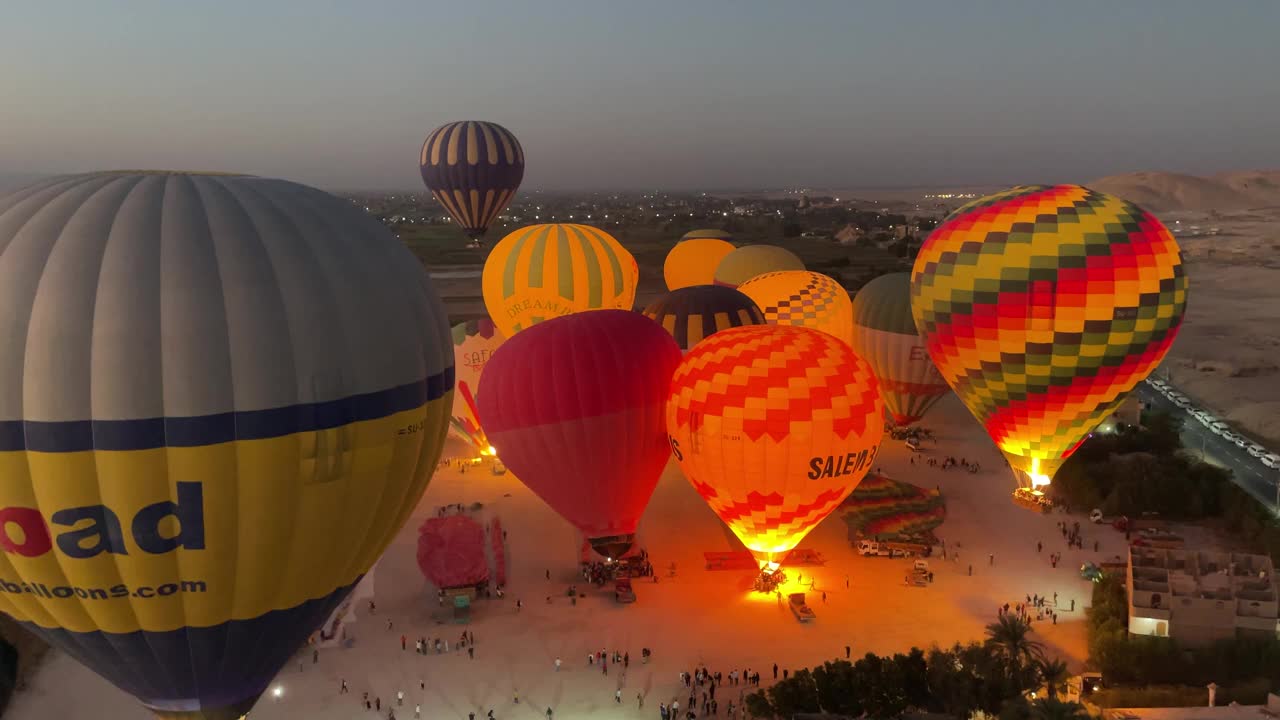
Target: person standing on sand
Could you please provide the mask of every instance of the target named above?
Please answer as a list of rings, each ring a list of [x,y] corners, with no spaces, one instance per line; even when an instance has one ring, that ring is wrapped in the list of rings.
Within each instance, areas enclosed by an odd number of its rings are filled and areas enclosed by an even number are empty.
[[[847,645],[843,648],[845,649],[846,659],[850,659],[851,649],[852,648],[848,645]]]
[[[403,700],[404,694],[403,690],[397,691],[397,705],[402,706],[403,704]]]
[[[407,640],[406,636],[402,634],[401,639],[402,651],[406,650],[407,648]]]
[[[420,718],[421,708],[420,704],[415,704],[414,715],[415,719]]]
[[[556,657],[554,661],[555,672],[559,672],[562,664],[562,661],[560,657]]]
[[[619,689],[615,691],[615,703],[620,705],[621,703],[621,690]]]
[[[637,693],[638,709],[643,709],[643,696],[641,693]]]

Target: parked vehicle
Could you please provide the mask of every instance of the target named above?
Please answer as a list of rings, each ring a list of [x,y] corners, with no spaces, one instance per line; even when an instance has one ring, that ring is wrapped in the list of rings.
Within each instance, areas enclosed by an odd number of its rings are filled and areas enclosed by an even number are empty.
[[[1266,467],[1274,469],[1280,469],[1280,456],[1273,454],[1267,454],[1261,458],[1261,461]]]
[[[1245,449],[1251,456],[1259,459],[1267,454],[1265,449],[1258,445],[1254,444],[1251,444]]]

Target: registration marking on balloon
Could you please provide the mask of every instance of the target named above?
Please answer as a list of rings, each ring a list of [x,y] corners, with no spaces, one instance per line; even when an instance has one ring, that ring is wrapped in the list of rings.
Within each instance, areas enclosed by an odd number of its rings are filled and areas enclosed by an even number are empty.
[[[883,430],[883,407],[871,369],[837,338],[812,329],[783,326],[748,326],[721,331],[694,347],[676,371],[667,408],[667,426],[674,455],[695,489],[750,550],[762,555],[789,551],[854,489],[873,463]]]
[[[1037,483],[1046,483],[1060,464],[1165,356],[1180,326],[1186,305],[1187,279],[1175,238],[1155,217],[1128,202],[1078,186],[1028,186],[993,195],[960,209],[930,235],[916,261],[912,276],[912,311],[937,367],[1015,467]]]

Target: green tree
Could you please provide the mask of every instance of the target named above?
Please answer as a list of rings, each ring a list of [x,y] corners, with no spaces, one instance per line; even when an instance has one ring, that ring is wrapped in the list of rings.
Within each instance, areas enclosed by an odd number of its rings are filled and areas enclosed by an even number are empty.
[[[1032,720],[1089,720],[1090,716],[1084,707],[1080,703],[1060,701],[1055,698],[1044,698],[1033,701],[1030,714]]]
[[[1041,680],[1046,686],[1049,699],[1057,699],[1059,690],[1065,686],[1069,673],[1066,663],[1057,658],[1043,658],[1036,663],[1036,667]]]
[[[744,700],[744,706],[751,716],[757,718],[772,718],[776,716],[775,710],[768,698],[765,691],[761,690],[746,696]]]
[[[1043,644],[1030,639],[1031,625],[1020,618],[1008,613],[1001,615],[997,621],[986,626],[986,646],[997,652],[1009,665],[1010,677],[1016,685],[1025,687],[1030,679],[1026,671],[1032,664],[1043,656]]]
[[[901,677],[904,695],[908,706],[918,708],[924,708],[928,706],[930,699],[928,669],[927,662],[924,652],[914,646],[907,655],[898,654],[894,655],[894,663],[897,667],[897,673]]]
[[[813,671],[820,706],[825,712],[855,716],[863,715],[863,708],[854,686],[854,672],[852,664],[844,659],[825,663]]]
[[[788,680],[777,683],[768,690],[768,698],[775,713],[787,717],[802,713],[816,713],[820,711],[817,686],[812,673],[807,668],[794,672]]]

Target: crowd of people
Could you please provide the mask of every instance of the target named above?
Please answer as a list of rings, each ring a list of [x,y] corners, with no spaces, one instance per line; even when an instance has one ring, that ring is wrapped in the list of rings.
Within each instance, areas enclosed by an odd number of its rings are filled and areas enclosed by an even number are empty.
[[[963,457],[958,459],[952,456],[948,456],[939,461],[938,458],[930,457],[925,461],[929,467],[936,467],[942,470],[948,470],[954,467],[959,467],[974,475],[980,471],[980,463],[976,462],[969,462]],[[914,466],[916,459],[914,455],[910,458],[910,464]]]

